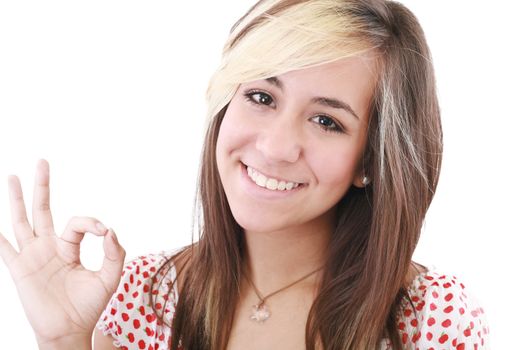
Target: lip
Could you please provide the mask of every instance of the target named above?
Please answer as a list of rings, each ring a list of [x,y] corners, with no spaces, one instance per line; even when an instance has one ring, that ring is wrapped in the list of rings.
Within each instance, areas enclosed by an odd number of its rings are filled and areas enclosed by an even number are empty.
[[[305,188],[306,186],[305,184],[301,184],[297,187],[290,190],[278,191],[280,190],[270,190],[266,188],[256,185],[253,181],[249,176],[247,172],[247,166],[240,161],[239,164],[241,175],[241,186],[247,193],[253,197],[260,199],[280,199],[287,198],[293,196]]]

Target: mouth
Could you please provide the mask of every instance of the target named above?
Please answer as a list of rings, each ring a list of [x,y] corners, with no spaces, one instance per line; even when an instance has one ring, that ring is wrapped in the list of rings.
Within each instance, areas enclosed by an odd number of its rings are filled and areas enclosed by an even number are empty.
[[[295,182],[283,179],[274,178],[262,173],[255,169],[241,162],[243,169],[252,183],[262,188],[270,191],[287,193],[285,192],[294,192],[307,185],[306,183]]]

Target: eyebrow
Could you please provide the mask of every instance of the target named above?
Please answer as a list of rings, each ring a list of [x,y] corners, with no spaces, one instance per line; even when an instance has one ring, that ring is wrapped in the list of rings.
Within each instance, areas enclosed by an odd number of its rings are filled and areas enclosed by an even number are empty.
[[[315,97],[310,100],[314,103],[319,104],[333,108],[338,109],[342,109],[344,110],[359,120],[361,120],[357,114],[350,105],[338,99],[326,97]],[[284,88],[281,80],[276,77],[270,77],[265,79],[266,81],[284,91]]]

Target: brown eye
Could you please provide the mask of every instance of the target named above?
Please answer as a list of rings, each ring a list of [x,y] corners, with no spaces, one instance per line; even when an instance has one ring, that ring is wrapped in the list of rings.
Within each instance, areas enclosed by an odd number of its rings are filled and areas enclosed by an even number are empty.
[[[272,104],[273,100],[271,96],[270,95],[263,92],[249,92],[244,95],[247,99],[247,100],[253,103],[261,105],[266,105],[268,106]]]
[[[327,116],[323,115],[319,115],[312,118],[323,130],[333,132],[343,132],[343,129],[331,118]]]

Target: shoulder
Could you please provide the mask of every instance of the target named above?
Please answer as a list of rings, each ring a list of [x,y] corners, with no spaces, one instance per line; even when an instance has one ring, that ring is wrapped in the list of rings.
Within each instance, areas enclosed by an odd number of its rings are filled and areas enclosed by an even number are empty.
[[[125,263],[119,285],[99,319],[97,326],[105,335],[110,334],[114,340],[114,345],[118,347],[139,348],[151,346],[154,348],[167,349],[170,339],[170,328],[178,298],[178,293],[176,277],[177,273],[174,263],[169,260],[181,249],[139,256]]]
[[[408,300],[404,300],[399,311],[398,320],[398,327],[402,336],[403,344],[413,344],[415,348],[440,348],[469,349],[489,349],[488,339],[489,329],[484,311],[479,302],[470,290],[456,276],[439,273],[434,266],[430,266],[428,270],[417,275],[409,286],[408,291],[412,305]]]

